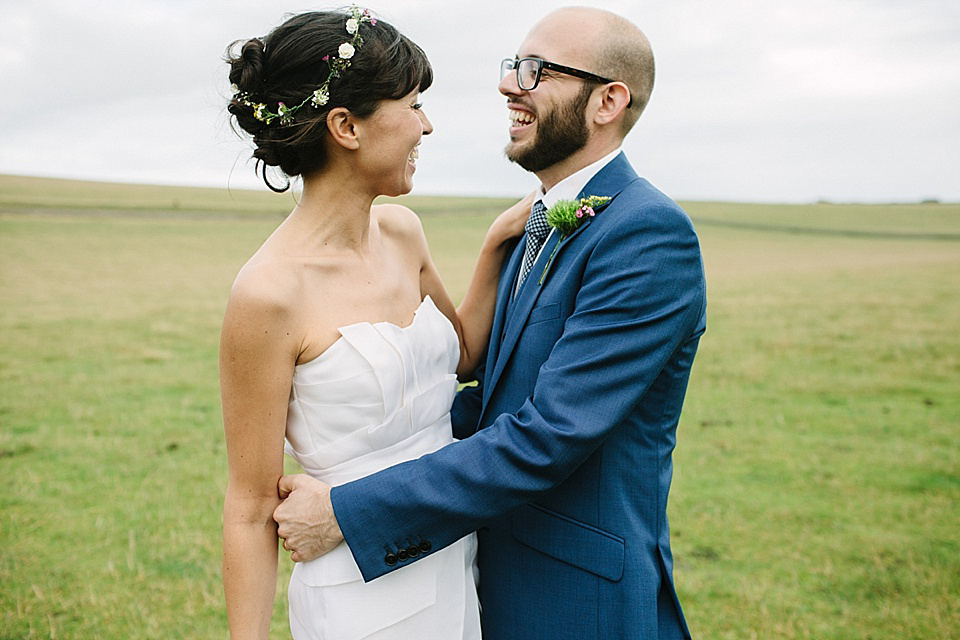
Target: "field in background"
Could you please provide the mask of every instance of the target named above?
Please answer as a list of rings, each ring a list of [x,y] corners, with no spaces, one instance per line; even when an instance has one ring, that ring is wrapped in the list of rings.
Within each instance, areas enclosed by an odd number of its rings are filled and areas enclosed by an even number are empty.
[[[678,589],[695,638],[919,639],[952,637],[960,626],[960,446],[960,205],[827,205],[792,206],[686,203],[701,236],[709,284],[709,327],[697,359],[680,431],[670,509]],[[225,638],[218,533],[226,470],[217,385],[217,338],[226,295],[235,272],[292,206],[292,198],[259,192],[105,185],[0,177],[0,485],[0,638]],[[508,200],[409,198],[403,201],[422,213],[434,257],[455,299],[461,295],[486,223]],[[271,638],[286,638],[284,603],[278,598]],[[282,561],[281,592],[290,567]]]
[[[278,194],[266,190],[224,189],[136,185],[117,183],[103,183],[6,175],[0,174],[0,212],[42,213],[53,214],[73,212],[102,216],[111,215],[150,217],[167,217],[173,214],[184,217],[201,217],[214,214],[241,217],[285,217],[295,205],[297,194],[293,192]],[[507,198],[446,198],[408,196],[401,199],[384,198],[383,201],[399,201],[422,214],[451,213],[456,214],[466,212],[477,215],[498,213],[516,200]]]

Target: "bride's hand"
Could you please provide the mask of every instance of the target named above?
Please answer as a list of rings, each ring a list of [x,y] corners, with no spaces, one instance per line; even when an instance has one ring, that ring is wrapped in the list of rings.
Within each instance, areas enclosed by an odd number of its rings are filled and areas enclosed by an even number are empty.
[[[518,237],[524,233],[524,227],[530,215],[532,205],[539,194],[538,188],[499,215],[492,224],[488,232],[490,238],[500,242],[505,242],[510,239]]]

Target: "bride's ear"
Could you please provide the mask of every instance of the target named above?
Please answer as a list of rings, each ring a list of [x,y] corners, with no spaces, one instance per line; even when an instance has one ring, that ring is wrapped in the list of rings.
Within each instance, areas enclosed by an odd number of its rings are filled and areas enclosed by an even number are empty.
[[[356,119],[348,109],[342,107],[338,107],[333,109],[328,113],[326,121],[328,130],[335,143],[347,149],[356,150],[359,146],[358,132],[356,128]]]

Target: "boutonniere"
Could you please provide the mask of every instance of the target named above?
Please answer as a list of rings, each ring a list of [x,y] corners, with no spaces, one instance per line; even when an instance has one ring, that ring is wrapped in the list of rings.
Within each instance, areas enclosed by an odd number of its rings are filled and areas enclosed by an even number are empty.
[[[609,203],[612,198],[607,196],[596,196],[592,195],[578,200],[560,200],[546,211],[546,222],[560,233],[560,241],[555,246],[546,264],[538,284],[542,285],[551,263],[563,240],[575,231],[587,220],[595,216],[598,211]]]

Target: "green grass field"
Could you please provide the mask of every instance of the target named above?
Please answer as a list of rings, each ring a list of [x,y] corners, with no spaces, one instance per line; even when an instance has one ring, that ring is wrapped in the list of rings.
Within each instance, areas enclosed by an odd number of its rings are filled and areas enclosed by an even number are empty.
[[[960,626],[960,216],[960,205],[827,205],[793,206],[686,203],[701,236],[709,287],[709,325],[696,364],[680,429],[670,510],[678,588],[695,639],[906,639],[958,637]],[[224,638],[226,626],[220,579],[220,520],[226,468],[217,383],[217,340],[226,296],[235,273],[291,206],[291,197],[241,191],[139,187],[0,177],[0,568],[0,638]],[[436,261],[454,298],[460,297],[485,226],[504,201],[412,197],[405,201],[421,213]],[[288,638],[283,598],[278,598],[271,638]],[[283,560],[280,594],[291,567]]]

